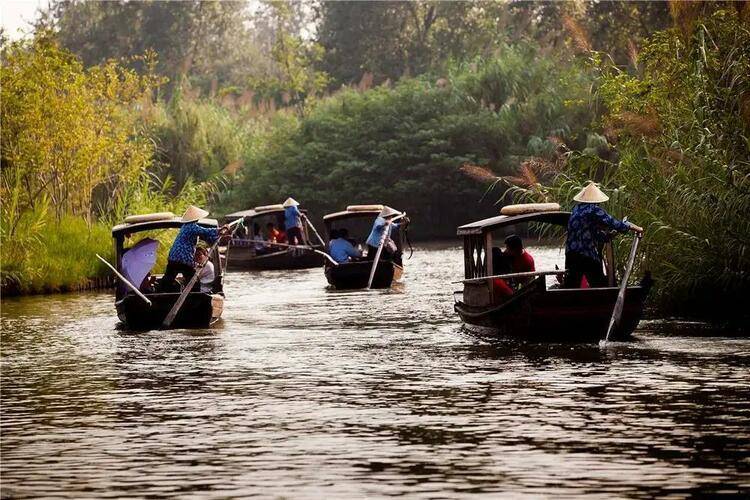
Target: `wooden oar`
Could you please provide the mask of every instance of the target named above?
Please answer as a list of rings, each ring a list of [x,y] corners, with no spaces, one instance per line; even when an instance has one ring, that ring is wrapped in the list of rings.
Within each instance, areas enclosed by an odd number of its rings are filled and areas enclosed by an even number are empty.
[[[639,241],[642,237],[642,234],[637,234],[633,241],[626,268],[622,280],[613,312],[606,335],[604,342],[608,342],[612,332],[619,323],[622,313],[627,284],[633,265]]]
[[[314,226],[305,214],[301,214],[303,218],[315,235],[323,247],[324,249],[326,245],[324,241]]]
[[[120,273],[119,273],[115,267],[98,254],[95,255],[112,270],[119,279],[127,286],[139,297],[143,300],[150,306],[152,305],[152,302],[135,286]]]
[[[543,271],[523,272],[506,274],[487,276],[450,282],[454,284],[472,282],[476,282],[496,278],[501,278],[506,279],[538,276],[559,275],[564,274],[568,270],[557,270],[553,271]]]
[[[188,295],[199,278],[201,271],[205,265],[205,263],[197,267],[194,274],[163,321],[162,326],[169,329],[175,318],[185,301]],[[216,249],[221,239],[220,235],[209,249],[207,263],[213,253]],[[244,220],[241,218],[228,224],[227,228],[238,224]]]
[[[255,243],[262,243],[267,246],[274,246],[290,248],[307,249],[324,256],[334,265],[339,265],[330,255],[325,252],[318,250],[313,247],[309,245],[296,245],[266,241],[258,241]],[[277,253],[267,255],[276,255],[284,252],[275,252]],[[261,254],[256,257],[260,258],[265,256]]]
[[[373,263],[370,273],[368,281],[367,289],[371,289],[374,278],[376,271],[377,265],[381,255],[383,247],[390,233],[389,228],[390,224],[394,221],[401,218],[407,216],[404,212],[403,214],[388,220],[386,220],[383,228],[383,232]]]

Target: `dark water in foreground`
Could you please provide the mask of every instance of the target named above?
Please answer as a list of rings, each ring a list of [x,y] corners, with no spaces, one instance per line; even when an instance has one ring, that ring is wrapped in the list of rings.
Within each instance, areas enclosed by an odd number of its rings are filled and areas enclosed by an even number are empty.
[[[224,325],[212,331],[159,331],[135,334],[118,331],[111,297],[106,294],[30,298],[2,302],[2,437],[0,462],[3,498],[46,497],[178,496],[183,498],[274,497],[459,497],[474,494],[513,497],[567,496],[636,497],[730,494],[750,496],[750,339],[692,335],[690,326],[660,334],[661,324],[643,324],[634,341],[602,350],[596,345],[554,345],[481,338],[464,330],[453,313],[450,281],[461,276],[459,249],[420,250],[408,264],[405,284],[391,291],[337,293],[325,290],[321,269],[283,273],[229,274]],[[537,249],[537,267],[546,267],[558,254]]]

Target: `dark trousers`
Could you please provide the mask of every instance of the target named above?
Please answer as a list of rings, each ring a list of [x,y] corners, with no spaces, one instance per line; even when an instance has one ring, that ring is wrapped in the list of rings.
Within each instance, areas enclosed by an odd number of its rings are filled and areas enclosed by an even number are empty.
[[[294,227],[287,229],[286,233],[287,237],[288,244],[299,244],[297,245],[303,244],[302,229],[299,227]],[[295,240],[296,237],[296,242]]]
[[[401,251],[397,251],[392,253],[384,246],[381,254],[380,261],[388,261],[393,260],[397,265],[402,265]],[[367,260],[374,260],[377,253],[378,247],[374,247],[370,245],[367,245],[368,252],[367,253]]]
[[[602,264],[601,260],[595,260],[585,256],[575,253],[566,253],[565,266],[567,270],[563,286],[565,288],[580,288],[582,277],[586,276],[589,286],[593,288],[603,287],[607,287],[607,280],[603,272]]]
[[[168,292],[179,291],[180,289],[179,285],[176,280],[177,274],[182,273],[187,285],[187,282],[191,279],[195,273],[194,267],[190,265],[173,261],[168,261],[167,267],[159,285],[160,292]]]

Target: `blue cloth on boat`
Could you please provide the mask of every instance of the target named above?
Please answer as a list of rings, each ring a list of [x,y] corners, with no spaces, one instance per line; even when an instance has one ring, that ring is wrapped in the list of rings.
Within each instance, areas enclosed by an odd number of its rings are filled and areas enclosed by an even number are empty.
[[[347,262],[350,257],[359,257],[360,255],[353,245],[347,240],[343,238],[337,238],[330,241],[329,246],[329,253],[334,260],[339,263]]]
[[[194,254],[198,239],[199,238],[204,240],[211,245],[218,239],[218,228],[206,228],[199,226],[196,222],[184,224],[180,229],[168,255],[168,260],[192,266],[194,263]]]
[[[368,237],[366,244],[373,247],[378,247],[383,236],[386,224],[386,220],[382,217],[378,216],[375,221],[372,228],[371,232]],[[390,237],[391,232],[394,227],[399,227],[399,223],[392,223],[389,225],[387,237]]]
[[[626,233],[629,229],[629,225],[609,215],[606,211],[596,204],[588,203],[579,203],[573,209],[568,222],[567,231],[566,252],[579,254],[595,260],[600,261],[599,245],[608,239],[606,230],[611,229]]]
[[[294,227],[302,227],[301,216],[302,215],[297,206],[291,206],[284,209],[285,225],[285,229],[287,230]]]

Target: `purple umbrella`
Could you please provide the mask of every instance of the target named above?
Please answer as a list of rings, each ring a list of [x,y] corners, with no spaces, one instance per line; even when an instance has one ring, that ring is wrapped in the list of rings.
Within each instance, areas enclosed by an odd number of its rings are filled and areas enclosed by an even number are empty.
[[[143,281],[150,272],[156,263],[157,255],[158,241],[150,238],[144,238],[129,249],[123,254],[121,268],[124,275],[131,283],[140,288]]]

